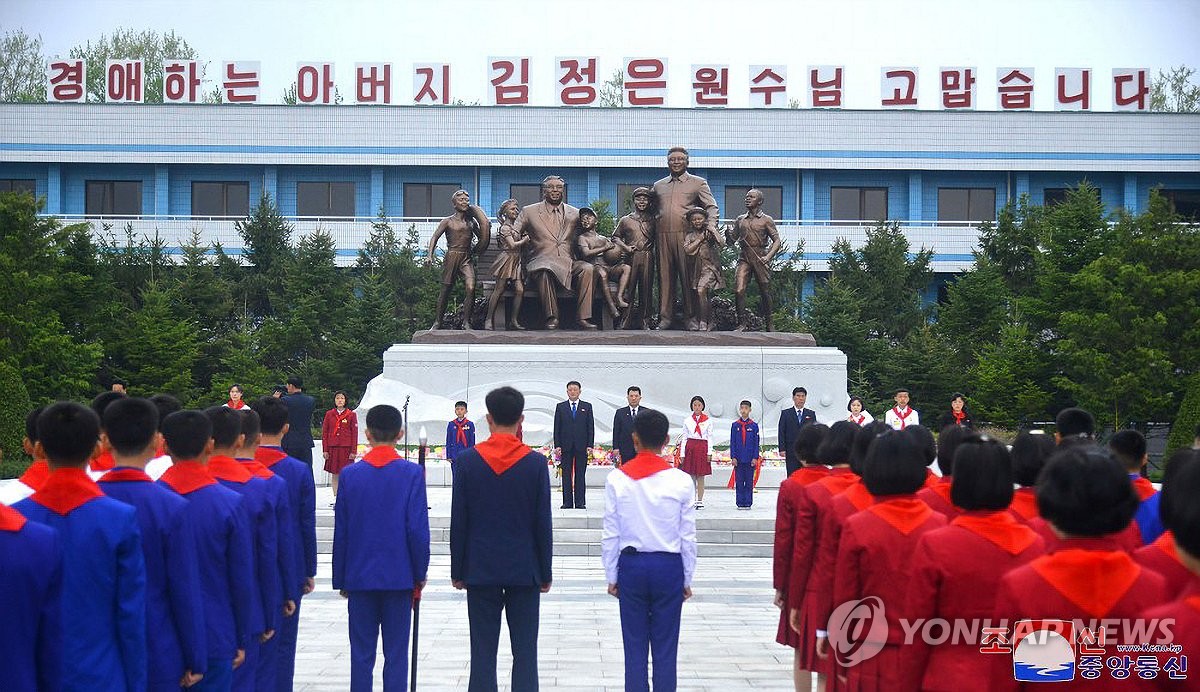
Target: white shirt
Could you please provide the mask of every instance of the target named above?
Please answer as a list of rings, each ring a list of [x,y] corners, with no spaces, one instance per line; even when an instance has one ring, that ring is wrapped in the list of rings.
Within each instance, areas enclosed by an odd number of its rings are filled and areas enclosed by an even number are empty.
[[[2,504],[10,506],[28,497],[34,493],[34,489],[17,479],[13,479],[5,482],[0,482],[0,504]]]
[[[885,423],[895,430],[901,430],[908,426],[919,424],[919,415],[918,411],[909,407],[899,413],[909,412],[903,419],[897,412],[897,408],[893,407],[886,412],[885,417]]]
[[[704,414],[708,419],[698,424],[690,413],[683,421],[684,433],[681,441],[680,450],[681,457],[686,451],[687,441],[692,439],[710,441],[713,427],[711,415]],[[699,434],[695,431],[698,426],[700,430]]]
[[[690,587],[696,563],[696,534],[693,483],[688,475],[677,469],[667,469],[637,481],[618,469],[608,475],[605,488],[606,501],[601,542],[603,564],[608,583],[617,584],[617,570],[619,555],[624,548],[632,547],[640,552],[664,552],[680,554],[683,562],[685,587]]]
[[[862,417],[861,421],[856,420],[853,413],[849,414],[847,418],[850,422],[854,422],[861,427],[866,426],[874,421],[873,415],[864,409],[859,412]]]
[[[148,462],[145,468],[145,472],[154,480],[158,480],[172,464],[171,456],[163,455],[152,459]]]

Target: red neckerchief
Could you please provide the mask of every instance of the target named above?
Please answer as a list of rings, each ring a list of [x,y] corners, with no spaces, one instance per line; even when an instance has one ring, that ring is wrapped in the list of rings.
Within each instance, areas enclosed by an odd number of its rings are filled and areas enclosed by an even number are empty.
[[[893,407],[892,411],[900,421],[901,425],[900,429],[904,429],[906,426],[906,420],[911,414],[913,410],[911,407],[906,407],[905,412],[901,414],[898,407]]]
[[[26,517],[19,512],[5,505],[0,504],[0,531],[16,532],[21,530],[27,521]]]
[[[531,451],[529,447],[513,435],[504,433],[493,433],[486,441],[477,444],[474,448],[493,471],[498,475],[502,474],[511,468]]]
[[[100,478],[98,482],[152,482],[152,479],[141,469],[126,467],[117,467],[110,471]]]
[[[467,427],[470,423],[469,419],[464,419],[460,422],[457,418],[452,421],[456,428],[456,442],[466,447],[467,443],[466,433]]]
[[[866,509],[906,536],[923,524],[933,515],[933,511],[927,504],[913,496],[901,496],[893,499],[881,501]]]
[[[43,459],[34,460],[18,480],[35,491],[40,489],[44,484],[51,472],[47,461]]]
[[[91,459],[89,466],[90,470],[94,472],[105,471],[112,470],[115,466],[115,461],[110,450],[106,449],[96,456]]]
[[[390,445],[380,445],[372,448],[363,456],[362,460],[372,466],[377,468],[381,468],[394,461],[401,458],[395,448]]]
[[[253,476],[261,478],[272,478],[275,474],[255,459],[237,458],[236,461],[249,471]]]
[[[967,417],[965,411],[951,411],[956,425],[961,425],[963,420]]]
[[[240,399],[236,402],[231,399],[224,405],[229,408],[237,410],[244,408],[246,405],[245,401]]]
[[[1022,487],[1015,490],[1010,508],[1014,512],[1022,518],[1028,521],[1039,516],[1034,488],[1030,487]]]
[[[212,455],[208,462],[208,468],[211,475],[216,479],[244,484],[253,478],[253,474],[234,459],[224,455]]]
[[[848,468],[842,467],[833,467],[827,476],[816,483],[815,485],[819,485],[827,489],[831,496],[835,496],[843,492],[852,484],[861,479]]]
[[[753,420],[749,419],[743,420],[739,418],[734,424],[740,426],[741,432],[742,444],[745,445],[747,438],[747,432],[750,425],[753,424]],[[698,425],[697,427],[697,433],[699,432]]]
[[[1094,547],[1105,544],[1112,545],[1110,541],[1091,539],[1065,539],[1057,552],[1039,558],[1030,563],[1031,567],[1061,595],[1093,618],[1104,618],[1132,587],[1143,570],[1126,552],[1114,549],[1105,550]]]
[[[349,409],[343,409],[341,413],[338,413],[335,407],[335,418],[337,418],[339,428],[343,425],[349,425],[350,416],[345,414],[350,413]]]
[[[103,496],[103,493],[82,468],[62,468],[53,470],[41,489],[31,495],[31,499],[58,514],[64,516],[94,498]]]
[[[926,468],[926,477],[922,487],[927,488],[932,487],[940,481],[941,477],[934,473],[931,468]]]
[[[791,474],[788,478],[802,486],[807,486],[822,480],[830,475],[830,471],[827,467],[821,466],[803,466]]]
[[[1158,492],[1153,486],[1150,480],[1139,475],[1131,475],[1131,482],[1135,491],[1138,495],[1140,500],[1144,501]]]
[[[1184,599],[1185,603],[1186,603],[1194,609],[1200,611],[1200,595],[1196,595],[1194,596],[1190,596]]]
[[[986,512],[970,512],[960,515],[951,521],[952,525],[959,526],[987,540],[1011,555],[1017,555],[1023,552],[1036,542],[1037,534],[1027,526],[1020,523],[1008,511],[988,511]]]
[[[944,500],[949,505],[954,506],[951,500],[952,477],[943,476],[934,484],[928,487],[931,492]]]
[[[706,414],[702,412],[693,413],[692,418],[695,423],[694,433],[697,435],[701,435],[700,424],[706,422],[709,418]]]
[[[867,508],[874,502],[875,498],[867,489],[865,483],[859,478],[849,485],[840,495],[845,498],[859,511]]]
[[[256,451],[254,459],[266,467],[270,468],[289,455],[278,447],[266,447],[260,446]]]
[[[1158,537],[1151,545],[1157,548],[1177,562],[1182,563],[1179,557],[1177,548],[1172,531],[1168,530]]]
[[[851,413],[849,417],[849,420],[854,423],[861,426],[864,419],[865,419],[865,415],[860,412],[858,415]]]
[[[644,479],[672,467],[659,456],[651,452],[641,451],[631,460],[622,464],[619,470],[635,481]]]
[[[200,488],[215,484],[216,481],[204,464],[193,460],[173,461],[172,466],[167,469],[159,479],[181,495],[186,495]]]

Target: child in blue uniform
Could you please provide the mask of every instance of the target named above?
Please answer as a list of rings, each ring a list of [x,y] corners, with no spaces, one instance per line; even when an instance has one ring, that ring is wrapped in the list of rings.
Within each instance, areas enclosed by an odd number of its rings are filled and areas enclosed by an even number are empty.
[[[212,451],[211,424],[202,412],[182,409],[167,416],[160,427],[172,465],[164,473],[158,482],[187,500],[186,519],[191,526],[197,550],[208,662],[204,678],[190,689],[194,692],[213,690],[225,692],[231,689],[233,668],[243,663],[250,636],[251,591],[254,580],[252,569],[252,546],[239,494],[218,484],[207,469],[207,461]]]
[[[0,561],[5,565],[0,571],[0,612],[4,613],[3,625],[0,629],[0,651],[4,652],[5,664],[0,667],[0,689],[13,692],[36,692],[40,690],[57,690],[61,688],[62,658],[61,602],[62,598],[62,553],[57,530],[27,520],[19,511],[0,504]]]
[[[107,496],[135,507],[142,538],[142,550],[146,566],[146,620],[148,656],[148,689],[165,691],[193,685],[201,678],[207,667],[203,614],[195,543],[190,524],[186,519],[187,501],[151,480],[144,470],[146,464],[155,454],[159,441],[157,408],[147,399],[127,397],[113,402],[103,413],[104,441],[114,460],[114,467],[97,482]]]
[[[384,655],[383,688],[389,692],[407,690],[408,635],[413,597],[425,586],[430,554],[430,535],[425,482],[421,467],[400,458],[393,445],[403,436],[402,416],[394,406],[376,405],[366,415],[367,439],[372,448],[361,461],[343,469],[336,509],[333,551],[333,587],[348,599],[349,631],[351,646],[351,691],[371,691],[378,637],[382,630]]]
[[[145,690],[147,669],[145,605],[145,567],[135,509],[105,496],[84,470],[98,446],[100,422],[96,413],[76,403],[60,402],[49,406],[38,418],[37,456],[47,459],[52,472],[41,489],[13,506],[27,518],[58,530],[63,548],[62,610],[71,618],[71,626],[63,628],[62,690]]]
[[[738,509],[748,510],[752,507],[753,497],[754,467],[760,456],[759,425],[750,418],[752,405],[750,401],[744,400],[739,403],[739,418],[733,422],[731,430],[730,455],[734,465],[735,487],[735,498]]]
[[[474,423],[466,418],[467,410],[467,402],[458,400],[455,404],[455,419],[448,422],[446,433],[446,459],[450,462],[452,473],[454,468],[454,463],[460,453],[474,446],[476,429]]]

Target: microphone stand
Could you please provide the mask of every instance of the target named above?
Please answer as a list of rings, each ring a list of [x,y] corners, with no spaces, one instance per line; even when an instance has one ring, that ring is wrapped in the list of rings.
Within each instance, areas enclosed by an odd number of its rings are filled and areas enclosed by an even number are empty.
[[[402,408],[404,427],[404,442],[403,457],[407,462],[408,458],[408,437],[409,419],[408,412],[411,395],[406,395],[406,398]]]

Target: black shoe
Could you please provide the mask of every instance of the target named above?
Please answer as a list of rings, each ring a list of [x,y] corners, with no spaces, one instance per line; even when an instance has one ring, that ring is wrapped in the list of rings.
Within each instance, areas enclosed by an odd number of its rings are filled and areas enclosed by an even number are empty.
[[[574,509],[573,505],[564,504],[559,508],[562,509]]]

